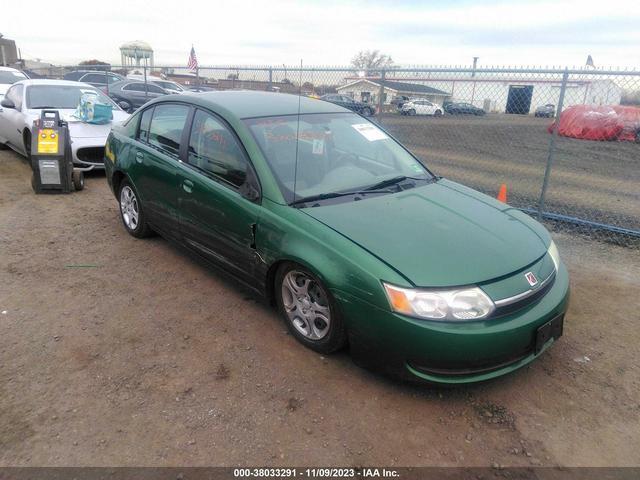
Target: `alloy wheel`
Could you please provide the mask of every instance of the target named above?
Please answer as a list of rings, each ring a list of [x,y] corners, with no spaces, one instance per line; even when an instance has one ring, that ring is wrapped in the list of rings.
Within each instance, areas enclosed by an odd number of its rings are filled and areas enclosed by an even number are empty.
[[[309,340],[321,340],[329,333],[331,325],[331,313],[327,294],[322,286],[315,280],[301,271],[291,270],[283,277],[281,291],[283,304],[286,315],[296,331]]]
[[[130,186],[126,185],[122,189],[120,193],[120,206],[122,217],[126,226],[131,230],[136,230],[139,224],[139,218],[140,212],[137,197]]]

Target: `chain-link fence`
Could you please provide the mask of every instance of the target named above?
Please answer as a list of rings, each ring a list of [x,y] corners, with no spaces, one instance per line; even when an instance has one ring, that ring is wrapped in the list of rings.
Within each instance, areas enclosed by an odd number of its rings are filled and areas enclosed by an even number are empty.
[[[171,90],[170,81],[184,89],[207,90],[248,89],[315,96],[340,104],[371,118],[404,144],[436,173],[494,196],[502,184],[506,185],[510,204],[543,219],[631,244],[637,244],[640,233],[640,71],[579,69],[479,68],[394,68],[372,71],[357,71],[350,67],[306,67],[281,65],[269,67],[233,66],[201,67],[194,71],[177,67],[125,69],[114,67],[75,78],[72,72],[88,67],[58,67],[29,72],[33,77],[59,78],[70,77],[97,85],[126,107],[130,102],[115,91],[119,74],[141,83],[142,101],[163,93],[157,87]]]

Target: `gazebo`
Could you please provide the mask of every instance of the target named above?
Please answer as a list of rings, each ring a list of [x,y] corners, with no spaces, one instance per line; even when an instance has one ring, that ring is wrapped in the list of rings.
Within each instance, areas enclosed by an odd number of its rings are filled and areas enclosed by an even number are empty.
[[[130,67],[134,68],[137,67],[141,67],[141,60],[145,67],[146,66],[154,67],[154,54],[153,50],[149,44],[143,41],[138,41],[127,42],[120,47],[121,55],[121,65],[125,68]]]

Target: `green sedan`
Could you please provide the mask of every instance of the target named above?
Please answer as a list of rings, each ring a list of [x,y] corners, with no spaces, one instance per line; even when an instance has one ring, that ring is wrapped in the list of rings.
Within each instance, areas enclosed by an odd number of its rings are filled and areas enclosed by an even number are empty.
[[[279,93],[232,91],[161,97],[143,106],[123,125],[114,128],[105,147],[106,177],[118,201],[124,228],[135,237],[145,237],[155,232],[181,245],[204,261],[234,276],[274,304],[294,337],[308,348],[326,354],[348,346],[356,363],[412,380],[454,384],[482,381],[511,372],[534,360],[560,337],[569,295],[568,274],[546,229],[522,212],[478,192],[435,175],[384,130],[359,115],[329,102]]]

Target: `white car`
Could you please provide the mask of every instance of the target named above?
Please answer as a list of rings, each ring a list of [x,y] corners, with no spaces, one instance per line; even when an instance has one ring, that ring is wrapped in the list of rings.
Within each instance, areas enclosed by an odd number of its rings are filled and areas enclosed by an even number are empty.
[[[104,150],[107,137],[113,124],[120,124],[130,116],[99,90],[89,84],[72,81],[44,80],[25,80],[17,82],[10,86],[0,104],[0,144],[8,146],[17,152],[29,158],[30,152],[33,121],[39,118],[43,109],[51,109],[58,110],[61,118],[68,121],[74,165],[83,169],[104,168]],[[95,92],[100,102],[112,105],[113,111],[113,121],[107,124],[99,125],[86,123],[72,117],[79,103],[82,93]]]
[[[19,81],[24,80],[29,78],[23,73],[19,70],[13,68],[0,66],[0,101],[4,95],[11,85]]]
[[[444,111],[442,106],[433,103],[427,100],[421,99],[415,99],[407,102],[402,105],[401,114],[408,115],[423,115],[442,116]]]
[[[155,79],[150,82],[162,88],[168,92],[172,94],[181,94],[186,93],[186,89],[181,85],[175,82],[167,80],[157,80]]]

